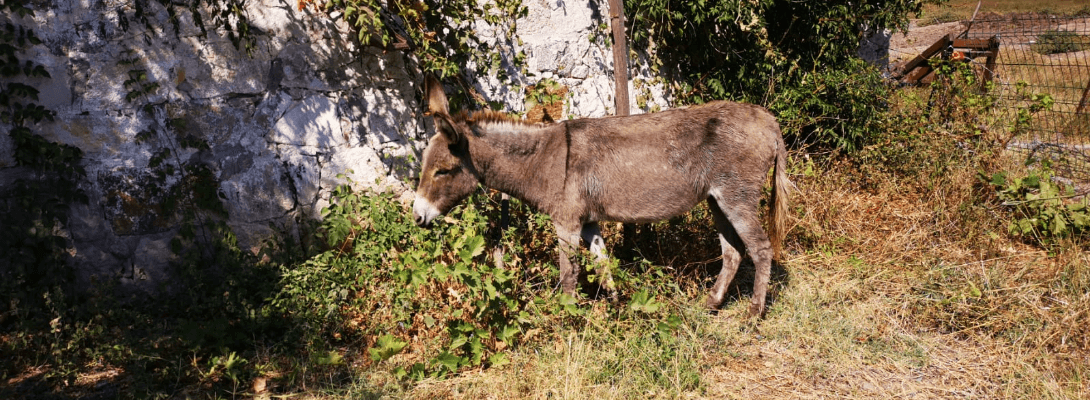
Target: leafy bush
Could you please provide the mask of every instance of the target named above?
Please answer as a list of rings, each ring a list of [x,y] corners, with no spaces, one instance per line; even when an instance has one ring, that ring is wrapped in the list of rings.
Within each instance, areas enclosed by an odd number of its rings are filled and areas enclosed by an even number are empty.
[[[859,59],[849,59],[844,63],[849,67],[844,69],[827,69],[802,74],[797,83],[785,82],[768,104],[769,109],[779,117],[785,135],[785,139],[799,147],[810,145],[839,148],[848,151],[855,151],[867,143],[887,127],[889,88],[876,68]]]
[[[497,365],[505,362],[502,350],[514,344],[527,321],[526,307],[530,298],[520,276],[513,271],[488,262],[485,252],[487,223],[478,210],[482,200],[478,198],[449,216],[461,220],[459,224],[441,224],[433,230],[420,229],[413,224],[410,216],[389,193],[355,193],[347,186],[341,186],[333,192],[334,202],[325,212],[319,235],[329,248],[301,264],[286,268],[281,279],[281,289],[273,303],[275,307],[298,321],[312,345],[322,348],[327,336],[367,347],[372,362],[382,362],[404,351],[409,355],[396,360],[398,374],[418,378],[444,375],[465,366]]]
[[[742,2],[720,0],[686,1],[637,0],[626,4],[633,46],[655,54],[658,64],[653,69],[680,73],[682,82],[674,87],[682,101],[699,103],[716,99],[728,99],[765,105],[780,114],[787,135],[802,139],[795,143],[857,150],[862,139],[877,133],[873,120],[886,110],[882,99],[887,89],[873,68],[863,68],[856,55],[860,41],[867,32],[907,28],[909,13],[919,13],[924,1],[845,1],[805,2],[778,0]]]
[[[1090,212],[1085,192],[1077,196],[1072,186],[1055,181],[1046,161],[1045,167],[1031,172],[1026,176],[1019,178],[1009,178],[1006,173],[1000,172],[994,174],[990,180],[1004,206],[1010,207],[1014,213],[1014,219],[1009,225],[1008,229],[1011,234],[1031,239],[1042,244],[1049,244],[1058,239],[1090,235]]]
[[[342,16],[357,32],[359,41],[365,45],[405,50],[417,56],[425,72],[433,72],[445,77],[467,72],[462,69],[471,61],[484,69],[489,68],[502,77],[506,75],[506,70],[499,68],[503,57],[508,57],[508,62],[518,64],[525,55],[501,54],[478,40],[475,29],[470,28],[475,22],[482,21],[507,35],[506,40],[511,41],[517,19],[526,15],[528,8],[522,5],[521,0],[501,0],[478,3],[472,0],[443,1],[429,0],[414,2],[383,2],[376,0],[334,0],[327,2],[319,2],[312,0],[302,0],[298,2],[300,10],[310,4],[317,4],[329,13],[340,12]]]
[[[499,239],[487,233],[496,231],[484,215],[496,212],[496,198],[477,193],[429,230],[415,226],[410,215],[390,193],[354,193],[347,184],[334,190],[332,204],[325,211],[318,235],[327,249],[303,262],[283,267],[280,290],[271,303],[272,309],[293,321],[309,352],[326,355],[331,351],[341,357],[355,347],[363,353],[366,364],[389,367],[396,376],[408,379],[445,376],[467,368],[503,365],[508,362],[506,350],[563,326],[577,327],[591,319],[578,298],[554,292],[558,274],[554,266],[555,242],[547,215],[536,214],[515,203],[515,224]],[[655,299],[655,293],[681,293],[666,270],[644,262],[635,270],[612,265],[614,278],[626,303],[606,308],[613,318],[645,320],[667,333],[677,325],[676,318],[659,310],[664,305]],[[503,263],[496,263],[491,249],[500,246],[504,252]],[[709,225],[702,230],[711,237]],[[591,271],[589,280],[597,279]]]

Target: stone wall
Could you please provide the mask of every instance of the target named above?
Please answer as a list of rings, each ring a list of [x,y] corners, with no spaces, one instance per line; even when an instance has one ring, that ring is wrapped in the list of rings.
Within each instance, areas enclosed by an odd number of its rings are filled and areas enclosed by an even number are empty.
[[[346,24],[310,8],[300,11],[293,0],[249,0],[244,10],[253,31],[253,45],[240,51],[224,32],[213,28],[207,9],[201,11],[208,30],[201,31],[188,7],[167,1],[107,0],[52,0],[33,3],[34,17],[0,16],[34,30],[44,42],[24,56],[45,66],[53,78],[29,82],[41,90],[41,104],[57,112],[57,120],[38,130],[47,139],[81,148],[88,177],[81,185],[90,203],[71,206],[67,236],[79,280],[84,286],[92,278],[117,282],[126,290],[153,291],[171,284],[171,239],[178,234],[179,220],[176,210],[164,209],[186,175],[177,171],[184,166],[203,166],[214,176],[213,186],[227,211],[228,223],[245,249],[255,248],[272,235],[295,234],[299,219],[318,217],[343,172],[359,185],[406,192],[417,167],[413,161],[433,129],[419,108],[421,76],[417,62],[409,54],[360,45]],[[486,100],[502,102],[512,112],[523,112],[524,86],[549,78],[567,87],[566,117],[601,116],[613,113],[612,53],[601,39],[607,1],[526,0],[530,15],[517,23],[519,40],[511,40],[478,24],[480,37],[498,52],[527,54],[525,69],[505,62],[509,78],[503,81],[467,65],[470,81]],[[26,172],[14,165],[11,138],[0,134],[0,193]],[[644,107],[667,106],[661,87],[652,85],[642,88],[651,100]],[[635,67],[635,80],[649,78]]]

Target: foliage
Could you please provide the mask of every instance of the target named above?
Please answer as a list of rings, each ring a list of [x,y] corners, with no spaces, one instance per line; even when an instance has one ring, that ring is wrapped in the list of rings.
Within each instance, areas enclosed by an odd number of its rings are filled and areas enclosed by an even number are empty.
[[[961,136],[979,138],[989,126],[995,125],[994,121],[997,117],[993,112],[998,101],[997,92],[993,90],[994,82],[982,83],[981,71],[970,63],[942,60],[932,60],[932,65],[936,78],[930,85],[927,103],[927,118],[929,122]],[[992,136],[983,139],[995,142],[1009,141],[1008,131],[998,130]]]
[[[994,173],[990,180],[1004,206],[1008,206],[1013,210],[1014,216],[1007,230],[1013,235],[1032,239],[1035,243],[1052,244],[1058,239],[1090,235],[1090,215],[1086,193],[1076,193],[1073,187],[1054,180],[1047,160],[1043,164],[1043,168],[1030,172],[1027,176],[1019,178],[1009,178],[1005,172]]]
[[[499,74],[502,80],[507,73],[501,66],[504,57],[509,57],[507,61],[517,65],[525,55],[502,55],[477,37],[475,23],[482,22],[505,35],[505,40],[512,43],[517,19],[526,16],[528,8],[522,5],[521,0],[501,0],[482,2],[471,0],[438,0],[381,2],[377,0],[332,0],[324,4],[324,10],[332,16],[337,14],[357,30],[359,43],[384,48],[406,50],[416,56],[426,73],[435,73],[443,77],[450,77],[469,72],[462,69],[472,62],[482,70],[490,70]],[[299,0],[300,9],[316,3],[312,0]]]
[[[542,79],[536,83],[527,87],[526,92],[525,108],[530,109],[537,105],[548,106],[561,102],[563,99],[561,92],[562,88],[559,82],[552,79]]]
[[[541,121],[546,122],[557,121],[561,119],[565,108],[565,99],[568,93],[567,87],[552,79],[542,79],[532,85],[526,86],[525,91],[525,99],[524,104],[526,112],[525,119],[533,122]]]
[[[877,69],[860,59],[852,58],[844,61],[845,69],[828,69],[802,73],[799,82],[793,86],[781,87],[767,107],[780,119],[785,139],[798,145],[810,145],[829,146],[853,152],[868,143],[889,125],[888,106],[889,89]]]
[[[237,50],[244,51],[248,54],[252,53],[255,41],[245,9],[244,0],[183,0],[175,1],[153,0],[164,8],[176,36],[181,34],[180,24],[182,19],[179,15],[179,11],[188,11],[194,24],[199,29],[200,37],[207,38],[209,28],[217,32],[226,34],[227,38]],[[133,0],[131,9],[132,15],[118,10],[118,25],[127,33],[135,22],[145,27],[144,35],[149,36],[154,33],[166,29],[159,29],[150,18],[157,11],[148,9],[151,0]],[[205,18],[209,18],[212,24],[205,24]],[[202,9],[208,10],[208,14],[201,13]],[[132,82],[126,82],[127,89]]]
[[[749,2],[714,0],[703,1],[637,0],[626,5],[634,47],[658,53],[660,66],[681,74],[683,82],[675,86],[676,93],[685,101],[699,103],[716,99],[728,99],[761,104],[788,115],[785,134],[798,143],[856,149],[863,139],[877,132],[877,125],[871,121],[886,108],[881,100],[886,90],[873,69],[861,69],[862,64],[853,60],[861,39],[869,32],[907,28],[909,13],[919,13],[925,0],[803,2],[780,0],[764,0]],[[843,100],[867,101],[848,110],[841,109]],[[867,71],[863,78],[855,75],[861,70]]]
[[[13,157],[20,177],[0,195],[0,254],[5,254],[0,259],[0,327],[12,316],[14,321],[34,320],[44,323],[41,317],[57,315],[48,310],[63,310],[70,300],[71,269],[65,264],[68,258],[66,228],[70,203],[86,202],[86,197],[76,184],[86,173],[81,165],[82,153],[78,148],[49,141],[35,131],[40,125],[53,120],[54,112],[37,103],[39,91],[32,85],[52,78],[43,66],[29,60],[22,60],[23,52],[42,43],[32,30],[9,22],[0,31],[0,126],[6,129],[12,143]],[[0,9],[24,16],[34,13],[21,2],[3,2]]]
[[[552,293],[557,275],[553,263],[555,239],[545,231],[549,219],[515,204],[516,222],[500,239],[486,233],[496,231],[483,215],[496,213],[496,198],[477,194],[447,215],[447,221],[427,230],[415,226],[409,215],[390,193],[355,193],[346,185],[335,190],[331,206],[325,210],[319,234],[328,249],[302,263],[283,267],[279,293],[271,303],[276,311],[296,321],[308,351],[324,354],[331,351],[343,354],[353,348],[365,349],[366,363],[391,371],[397,377],[414,380],[445,376],[471,368],[501,366],[509,361],[507,351],[523,344],[533,336],[547,334],[567,325],[577,327],[592,319],[578,297]],[[626,303],[605,308],[612,317],[634,321],[646,320],[656,330],[669,335],[681,321],[666,310],[655,294],[681,292],[663,269],[644,262],[638,269],[612,267],[613,278],[622,297],[633,296]],[[497,245],[503,250],[503,263],[496,263],[496,253],[484,251]],[[597,279],[592,271],[587,280]]]
[[[487,262],[485,252],[486,221],[477,209],[478,200],[451,216],[461,220],[461,224],[446,224],[429,232],[413,225],[411,218],[388,193],[355,193],[345,184],[334,191],[332,205],[325,210],[319,234],[329,249],[299,265],[285,268],[280,291],[273,303],[277,309],[298,320],[308,342],[320,349],[328,337],[367,346],[372,362],[382,362],[408,349],[414,354],[405,361],[394,363],[399,374],[418,379],[428,376],[440,376],[457,371],[462,367],[503,364],[504,356],[499,351],[516,343],[517,336],[528,321],[526,311],[527,294],[515,272]]]

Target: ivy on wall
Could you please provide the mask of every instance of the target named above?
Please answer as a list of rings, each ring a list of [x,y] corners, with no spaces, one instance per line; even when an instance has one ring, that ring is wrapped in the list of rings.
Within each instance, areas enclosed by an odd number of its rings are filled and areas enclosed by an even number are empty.
[[[37,103],[39,91],[34,85],[52,78],[44,66],[24,58],[25,50],[42,43],[33,30],[9,21],[0,28],[0,126],[10,138],[18,178],[0,194],[0,264],[0,324],[13,315],[16,322],[43,309],[62,309],[69,296],[72,271],[65,265],[69,256],[64,229],[68,222],[68,209],[72,203],[87,201],[86,195],[79,189],[78,183],[86,174],[81,165],[82,153],[79,148],[50,141],[38,134],[36,130],[40,124],[54,119],[55,112]],[[34,14],[24,1],[2,0],[0,7],[6,14],[24,17]]]
[[[470,105],[479,106],[486,105],[486,100],[480,96],[473,94],[463,79],[468,75],[467,65],[475,64],[478,72],[494,74],[501,80],[509,79],[504,63],[520,68],[526,56],[522,53],[506,54],[489,45],[479,37],[478,30],[482,22],[499,33],[500,39],[507,42],[506,48],[513,48],[518,39],[515,34],[518,19],[527,16],[528,8],[519,0],[498,0],[483,2],[472,0],[396,0],[390,1],[368,0],[297,0],[300,11],[310,6],[323,11],[334,19],[343,19],[356,29],[359,42],[364,45],[379,47],[389,51],[405,51],[416,59],[424,73],[436,74],[444,79],[454,79],[460,83],[451,97],[451,107],[456,110]]]

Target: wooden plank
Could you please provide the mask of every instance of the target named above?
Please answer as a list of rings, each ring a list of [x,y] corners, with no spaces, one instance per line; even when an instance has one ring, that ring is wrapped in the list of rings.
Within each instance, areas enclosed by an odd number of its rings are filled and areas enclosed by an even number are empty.
[[[923,52],[904,65],[902,72],[903,75],[907,75],[914,69],[918,67],[935,54],[949,46],[951,42],[951,38],[949,33],[930,46]]]
[[[918,68],[904,78],[904,81],[907,83],[914,84],[919,83],[920,80],[932,72],[932,68],[928,65],[925,65],[919,68]]]
[[[985,50],[990,48],[991,44],[991,38],[987,39],[953,39],[952,43],[952,47],[957,48],[964,48]]]

